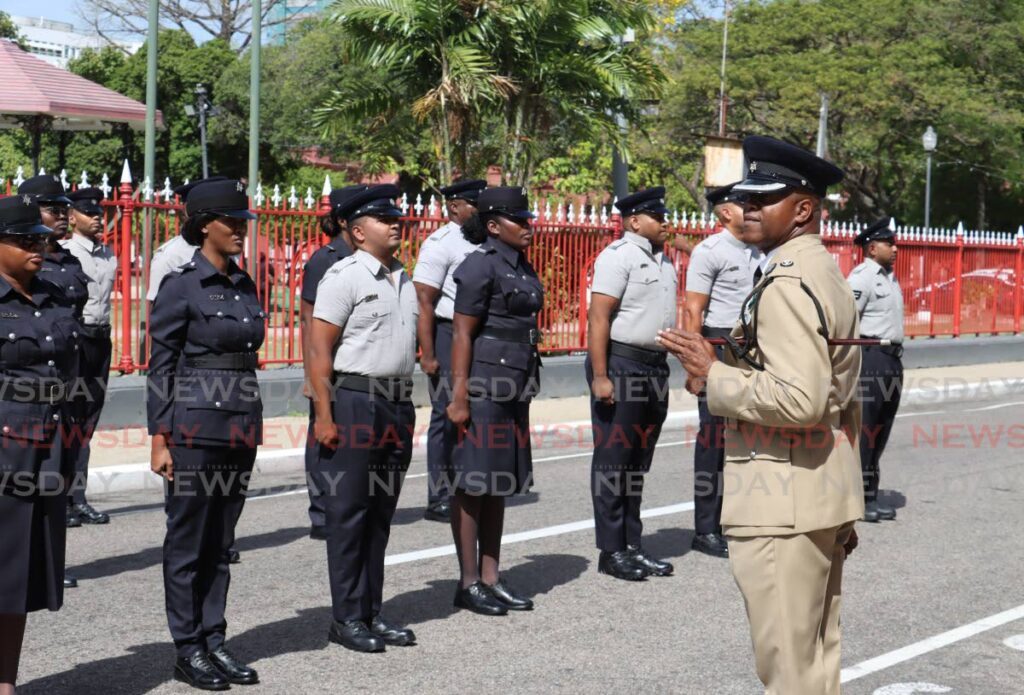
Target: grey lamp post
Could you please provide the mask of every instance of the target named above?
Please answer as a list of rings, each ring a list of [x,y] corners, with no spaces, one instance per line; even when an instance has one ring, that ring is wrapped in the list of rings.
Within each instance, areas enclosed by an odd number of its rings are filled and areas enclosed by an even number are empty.
[[[926,154],[926,187],[925,198],[924,225],[926,230],[930,229],[930,216],[931,182],[932,155],[936,148],[937,144],[937,134],[930,124],[922,136],[922,144]]]

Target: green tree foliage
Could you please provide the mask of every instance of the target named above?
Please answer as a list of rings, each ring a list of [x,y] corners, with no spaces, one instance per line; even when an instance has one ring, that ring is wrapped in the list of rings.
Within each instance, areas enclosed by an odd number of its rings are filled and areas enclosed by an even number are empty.
[[[729,30],[728,86],[730,134],[766,133],[813,149],[816,137],[820,92],[830,95],[829,156],[849,172],[844,187],[850,198],[837,217],[868,219],[890,213],[910,223],[922,223],[925,161],[920,135],[930,123],[939,134],[933,194],[933,223],[952,225],[962,219],[970,225],[1016,228],[1024,185],[1024,163],[1019,156],[1024,132],[1024,105],[1021,98],[1024,75],[1024,2],[993,1],[965,3],[954,0],[777,0],[773,2],[739,2]],[[663,170],[670,176],[675,162],[698,162],[703,135],[717,131],[722,21],[708,19],[676,24],[663,58],[672,81],[651,131],[654,145],[644,153],[661,159]],[[693,194],[700,185],[700,172],[692,166],[677,173]]]
[[[14,23],[8,13],[0,11],[0,39],[9,39],[17,43],[24,49],[24,45],[23,40],[18,31],[18,27]]]

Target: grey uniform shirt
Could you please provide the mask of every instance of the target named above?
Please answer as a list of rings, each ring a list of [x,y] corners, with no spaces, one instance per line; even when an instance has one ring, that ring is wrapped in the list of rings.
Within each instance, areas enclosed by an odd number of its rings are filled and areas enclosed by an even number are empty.
[[[191,261],[195,252],[198,247],[192,245],[179,235],[161,244],[153,253],[149,273],[149,284],[146,298],[149,302],[155,300],[161,283],[168,273]]]
[[[449,221],[433,233],[423,242],[413,275],[413,281],[441,290],[441,294],[437,301],[434,312],[437,317],[449,320],[453,319],[455,298],[457,286],[454,280],[454,273],[466,256],[477,249],[476,245],[466,240],[461,232],[461,226]]]
[[[319,285],[312,316],[342,328],[341,338],[335,352],[333,365],[335,371],[374,377],[407,377],[412,375],[416,361],[416,324],[419,311],[415,290],[401,263],[395,258],[387,268],[367,252],[358,249],[355,254],[335,263],[327,272]]]
[[[852,270],[847,280],[852,289],[860,316],[860,331],[862,335],[876,338],[903,341],[904,336],[904,309],[902,291],[892,271],[887,271],[874,260],[868,259]]]
[[[88,279],[88,298],[83,311],[83,322],[87,325],[109,325],[111,321],[111,309],[112,291],[117,270],[117,258],[108,246],[98,241],[93,241],[76,232],[69,238],[59,243],[79,260]]]
[[[661,251],[655,252],[650,241],[628,230],[621,239],[612,243],[599,254],[595,264],[592,291],[620,299],[619,308],[612,314],[610,336],[612,340],[651,350],[664,351],[664,347],[655,341],[658,330],[675,327],[677,319],[677,277],[673,264]]]
[[[709,237],[696,246],[691,254],[686,277],[686,291],[708,295],[709,299],[704,317],[704,326],[716,328],[732,328],[739,317],[743,302],[753,289],[753,276],[762,258],[757,248],[746,244],[736,238],[729,230],[725,229]]]

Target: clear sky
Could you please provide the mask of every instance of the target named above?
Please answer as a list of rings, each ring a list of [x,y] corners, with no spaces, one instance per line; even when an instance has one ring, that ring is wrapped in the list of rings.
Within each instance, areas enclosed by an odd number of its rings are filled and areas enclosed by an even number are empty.
[[[38,0],[0,0],[0,10],[12,15],[31,16],[31,17],[40,16],[50,19],[69,22],[81,27],[83,23],[77,15],[75,11],[76,0],[46,0],[42,3]]]

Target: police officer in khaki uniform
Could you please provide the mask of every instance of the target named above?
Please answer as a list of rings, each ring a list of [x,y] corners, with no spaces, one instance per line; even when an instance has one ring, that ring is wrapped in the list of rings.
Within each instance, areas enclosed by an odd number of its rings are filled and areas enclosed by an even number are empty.
[[[668,367],[665,348],[656,342],[658,330],[675,327],[677,277],[672,261],[663,253],[668,234],[664,200],[665,188],[660,186],[639,191],[617,202],[625,229],[623,237],[602,250],[595,263],[588,326],[588,354],[584,368],[591,387],[591,408],[594,442],[591,477],[597,547],[600,551],[598,571],[620,579],[635,581],[650,576],[671,576],[674,566],[649,555],[641,546],[642,522],[640,516],[644,478],[650,468],[658,438],[668,410]]]
[[[315,303],[307,364],[315,411],[314,434],[320,448],[317,469],[328,484],[321,497],[326,513],[326,545],[333,617],[328,640],[358,652],[383,652],[386,646],[409,646],[417,641],[412,631],[388,623],[382,616],[385,551],[404,476],[411,459],[415,410],[411,402],[412,376],[415,365],[418,303],[412,282],[394,255],[401,243],[399,219],[402,214],[393,201],[401,193],[396,186],[378,184],[354,195],[341,204],[338,214],[344,218],[357,251],[331,266],[320,284]]]
[[[683,329],[711,338],[721,338],[728,335],[739,317],[742,304],[753,288],[753,275],[760,260],[760,250],[742,241],[743,208],[742,199],[744,194],[734,191],[731,184],[707,191],[706,198],[723,229],[700,243],[693,249],[687,271],[683,319]],[[715,557],[728,557],[727,544],[721,532],[721,504],[724,451],[722,440],[724,428],[724,420],[709,413],[705,396],[698,397],[700,430],[694,445],[694,536],[691,548]],[[722,358],[722,348],[717,348],[718,357]]]
[[[839,615],[843,561],[855,544],[854,521],[862,517],[864,506],[856,439],[860,424],[860,407],[856,400],[861,357],[858,347],[830,345],[829,338],[857,338],[858,316],[851,291],[819,237],[821,204],[828,186],[843,180],[842,170],[800,148],[769,138],[752,135],[743,141],[748,177],[733,189],[745,192],[743,238],[769,255],[761,280],[745,304],[724,362],[716,359],[712,346],[696,333],[666,332],[661,339],[678,356],[689,375],[691,391],[704,383],[710,412],[727,418],[725,480],[722,517],[734,577],[746,603],[758,674],[768,693],[791,695],[838,695],[840,686]]]
[[[462,225],[475,213],[478,196],[487,186],[486,180],[473,179],[456,182],[440,190],[444,196],[449,222],[430,235],[422,244],[413,277],[420,304],[418,335],[421,348],[421,368],[430,380],[431,401],[432,409],[427,442],[428,504],[423,518],[435,521],[449,522],[451,517],[450,492],[446,472],[450,468],[454,433],[445,412],[450,399],[452,327],[456,289],[454,274],[464,259],[478,247],[462,234]]]
[[[848,278],[860,315],[860,330],[862,337],[886,340],[891,344],[864,346],[862,352],[861,392],[862,396],[862,428],[860,440],[860,451],[865,494],[865,522],[896,519],[896,509],[878,502],[880,459],[890,436],[899,406],[903,381],[902,346],[904,335],[904,311],[902,290],[893,272],[897,253],[894,218],[886,217],[875,222],[857,236],[853,242],[863,247],[865,260],[852,271]]]

